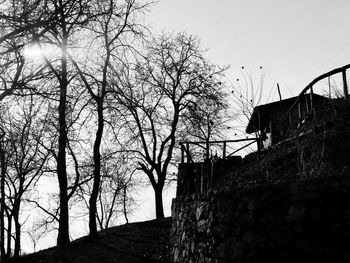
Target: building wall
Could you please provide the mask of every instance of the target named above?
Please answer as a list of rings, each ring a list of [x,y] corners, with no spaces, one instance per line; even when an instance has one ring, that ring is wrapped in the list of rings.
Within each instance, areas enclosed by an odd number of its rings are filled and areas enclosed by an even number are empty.
[[[314,115],[319,113],[329,101],[328,102],[326,97],[314,96],[313,101],[313,110],[311,110],[310,98],[309,94],[302,97],[300,101],[300,106],[301,118],[299,118],[298,107],[297,103],[291,112],[291,118],[289,118],[289,111],[291,107],[294,102],[294,100],[286,102],[285,100],[280,103],[276,102],[266,106],[262,105],[261,112],[261,121],[262,135],[266,130],[271,133],[272,145],[273,145],[289,137],[290,136],[291,128],[293,129],[300,125],[300,122],[310,121],[309,120],[315,117]],[[268,148],[267,146],[262,148]]]

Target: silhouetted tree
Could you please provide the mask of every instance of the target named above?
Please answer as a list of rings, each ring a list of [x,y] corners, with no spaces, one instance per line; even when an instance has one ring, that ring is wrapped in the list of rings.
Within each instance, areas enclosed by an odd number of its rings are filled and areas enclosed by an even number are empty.
[[[43,169],[49,154],[42,146],[40,141],[45,129],[45,113],[42,113],[42,104],[33,104],[33,96],[28,97],[19,98],[7,105],[6,110],[4,104],[1,116],[1,129],[4,135],[2,139],[1,147],[0,151],[5,182],[5,203],[7,222],[6,228],[7,238],[7,257],[11,256],[12,251],[14,256],[19,256],[21,248],[21,227],[23,223],[20,220],[22,202],[27,199],[45,169]],[[12,245],[12,238],[14,241],[14,248]],[[12,229],[14,223],[14,232]]]
[[[97,217],[97,203],[101,185],[101,154],[100,150],[102,141],[106,117],[105,114],[106,102],[108,99],[108,95],[111,91],[113,85],[110,85],[111,75],[115,68],[122,67],[125,62],[124,54],[131,44],[130,40],[135,39],[135,36],[142,35],[143,27],[137,23],[137,17],[145,8],[148,4],[142,5],[135,0],[131,1],[127,0],[117,2],[108,0],[94,3],[94,9],[96,14],[104,14],[96,17],[92,24],[90,24],[89,36],[87,37],[88,45],[97,49],[90,53],[89,61],[85,61],[81,63],[74,61],[73,62],[87,90],[93,101],[97,118],[96,133],[93,148],[93,160],[94,164],[93,177],[93,185],[89,201],[89,224],[90,236],[96,236],[97,232],[96,215]],[[93,53],[97,51],[98,57]]]
[[[128,144],[137,158],[139,167],[147,176],[154,190],[155,195],[156,217],[160,218],[164,217],[162,193],[171,163],[173,159],[176,144],[181,138],[183,131],[186,127],[185,123],[190,115],[189,111],[198,101],[207,102],[206,98],[214,98],[221,85],[220,78],[223,74],[224,70],[210,63],[205,57],[205,52],[200,49],[198,40],[192,36],[188,36],[184,34],[170,35],[163,34],[159,37],[153,38],[147,43],[145,56],[137,60],[135,67],[123,72],[124,78],[119,77],[120,83],[114,84],[120,87],[116,96],[118,103],[124,107],[125,128],[129,129],[130,137]]]
[[[98,197],[98,205],[97,220],[100,230],[105,229],[116,224],[117,220],[121,220],[120,217],[124,217],[125,221],[128,222],[128,215],[131,209],[131,206],[134,202],[130,195],[133,185],[132,177],[134,172],[130,164],[127,163],[131,161],[129,159],[119,153],[118,158],[115,154],[106,152],[103,156],[101,164],[101,169],[102,181]]]
[[[225,88],[223,86],[210,96],[203,97],[199,97],[193,105],[189,106],[187,120],[187,128],[185,131],[186,135],[184,136],[187,140],[206,142],[205,145],[200,144],[199,147],[203,148],[205,152],[205,157],[209,159],[210,151],[210,141],[226,139],[228,135],[227,131],[230,127],[230,123],[234,118],[235,115],[228,112],[229,108],[227,97],[227,92],[225,92]]]

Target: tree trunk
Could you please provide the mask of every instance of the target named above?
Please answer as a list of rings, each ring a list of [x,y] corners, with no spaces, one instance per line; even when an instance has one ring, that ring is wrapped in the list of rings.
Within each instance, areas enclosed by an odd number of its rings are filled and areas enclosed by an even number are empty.
[[[66,174],[65,165],[64,168],[62,163],[66,164],[65,163],[65,159],[64,161],[60,160],[59,162],[58,160],[58,170],[60,193],[60,210],[59,225],[57,243],[58,246],[65,246],[70,243],[69,238],[69,213],[68,206],[67,185],[67,181]]]
[[[123,188],[123,212],[126,223],[127,225],[129,222],[127,212],[126,204],[127,198],[127,184],[125,184]]]
[[[19,221],[19,214],[18,214],[14,216],[15,226],[15,240],[14,253],[14,257],[16,257],[20,256],[21,244],[21,225]]]
[[[13,210],[13,216],[15,227],[15,236],[14,253],[14,257],[18,257],[20,255],[21,245],[21,225],[19,221],[20,209],[22,196],[23,194],[23,182],[22,178],[20,184],[18,192],[19,190],[19,192],[14,203]]]
[[[103,132],[104,125],[103,114],[103,105],[102,100],[97,100],[98,125],[96,136],[94,144],[94,151],[93,149],[94,157],[93,155],[94,161],[94,179],[92,192],[89,201],[89,227],[90,233],[88,234],[92,237],[96,237],[97,235],[96,212],[97,214],[97,200],[100,188],[101,174],[101,161],[100,148]]]
[[[11,257],[12,242],[12,238],[11,234],[12,230],[12,215],[6,215],[8,216],[7,219],[7,234],[8,232],[7,237],[7,252],[6,257]]]
[[[4,244],[5,238],[5,226],[4,222],[5,210],[5,177],[6,173],[5,160],[5,153],[3,147],[3,141],[1,137],[0,142],[0,152],[1,172],[1,196],[0,217],[0,243],[1,261],[5,259],[6,255],[5,254],[5,242]]]
[[[57,163],[57,173],[59,185],[60,193],[60,209],[59,226],[57,242],[57,246],[66,246],[69,242],[69,218],[68,201],[67,189],[68,185],[67,181],[66,162],[66,152],[67,136],[66,113],[66,103],[68,82],[67,63],[67,38],[63,36],[62,55],[61,59],[62,63],[62,68],[60,86],[59,115],[59,135]]]
[[[156,214],[156,218],[159,219],[164,218],[163,200],[162,196],[162,192],[163,188],[158,186],[154,188],[155,196],[155,200]]]

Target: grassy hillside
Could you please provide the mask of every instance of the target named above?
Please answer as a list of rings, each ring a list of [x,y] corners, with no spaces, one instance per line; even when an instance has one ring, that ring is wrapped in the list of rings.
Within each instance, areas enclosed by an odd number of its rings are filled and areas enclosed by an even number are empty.
[[[37,263],[41,262],[50,263],[67,263],[71,262],[78,263],[117,263],[160,262],[168,262],[168,257],[167,253],[168,249],[169,234],[171,225],[171,218],[164,218],[166,219],[148,221],[128,224],[112,228],[99,232],[99,237],[93,240],[88,237],[81,238],[72,242],[69,247],[62,249],[56,247],[45,250],[19,258],[7,261],[11,263]]]

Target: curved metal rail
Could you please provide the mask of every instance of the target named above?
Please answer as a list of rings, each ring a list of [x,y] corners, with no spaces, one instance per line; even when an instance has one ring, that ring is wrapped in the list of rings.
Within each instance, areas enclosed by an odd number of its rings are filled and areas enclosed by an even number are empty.
[[[309,99],[310,103],[309,108],[307,105],[307,113],[312,112],[314,109],[313,97],[314,95],[313,86],[320,81],[324,79],[340,73],[342,74],[343,88],[344,97],[346,100],[349,99],[348,85],[347,80],[346,70],[350,68],[350,64],[346,65],[332,70],[319,76],[313,80],[301,91],[296,100],[292,105],[289,110],[288,115],[290,125],[292,125],[292,112],[297,106],[298,108],[298,116],[300,120],[302,118],[301,107],[301,98],[306,95],[308,91],[310,92]]]

